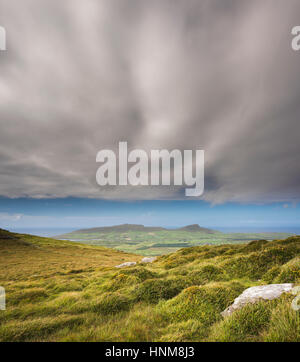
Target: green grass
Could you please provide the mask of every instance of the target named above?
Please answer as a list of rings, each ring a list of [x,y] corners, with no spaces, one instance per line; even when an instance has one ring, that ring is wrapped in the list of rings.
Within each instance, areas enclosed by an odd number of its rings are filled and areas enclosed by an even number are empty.
[[[190,247],[202,245],[215,245],[239,243],[247,243],[252,240],[263,239],[269,240],[286,238],[292,235],[288,233],[230,233],[212,232],[177,230],[163,230],[147,232],[138,230],[118,231],[112,231],[113,227],[105,232],[81,232],[77,231],[62,235],[57,238],[61,238],[85,244],[103,246],[119,250],[130,253],[134,253],[146,256],[153,256],[166,254],[174,252],[179,249],[185,247]]]
[[[207,341],[300,341],[300,327],[299,312],[294,311],[291,306],[294,295],[286,294],[275,300],[262,302],[247,306],[224,319],[220,314],[245,288],[262,284],[292,282],[300,286],[300,237],[291,237],[285,240],[257,241],[245,244],[206,245],[180,249],[176,253],[160,256],[153,264],[142,264],[117,270],[114,266],[126,261],[140,261],[140,256],[106,248],[25,235],[6,233],[0,230],[0,285],[5,287],[7,296],[7,310],[0,312],[0,341]]]

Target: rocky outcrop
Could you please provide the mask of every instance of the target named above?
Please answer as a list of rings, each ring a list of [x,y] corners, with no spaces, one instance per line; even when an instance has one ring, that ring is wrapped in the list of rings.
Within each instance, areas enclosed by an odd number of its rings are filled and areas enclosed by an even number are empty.
[[[134,262],[126,262],[124,263],[123,263],[114,267],[118,268],[121,268],[135,265],[138,263]]]
[[[232,314],[236,310],[240,309],[247,304],[251,303],[255,303],[260,300],[271,300],[280,297],[283,293],[287,292],[291,292],[294,284],[288,283],[283,284],[274,284],[259,286],[252,287],[245,290],[240,296],[235,299],[233,304],[223,311],[221,314],[224,317]]]
[[[141,261],[141,263],[151,263],[155,261],[156,259],[156,257],[144,257]]]

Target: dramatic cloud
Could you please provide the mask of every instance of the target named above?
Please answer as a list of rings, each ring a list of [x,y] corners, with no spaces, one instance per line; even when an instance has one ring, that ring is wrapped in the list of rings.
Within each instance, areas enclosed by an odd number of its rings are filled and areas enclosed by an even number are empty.
[[[299,138],[300,130],[300,53],[291,49],[291,29],[300,23],[300,5],[298,0],[152,0],[86,0],[23,0],[1,0],[0,25],[7,29],[7,51],[0,54],[0,196],[60,197],[71,196],[119,199],[181,198],[183,191],[164,187],[142,188],[101,188],[96,185],[96,153],[103,148],[115,149],[120,141],[128,141],[131,148],[206,149],[206,187],[203,198],[214,203],[229,201],[247,202],[296,201],[300,198]]]

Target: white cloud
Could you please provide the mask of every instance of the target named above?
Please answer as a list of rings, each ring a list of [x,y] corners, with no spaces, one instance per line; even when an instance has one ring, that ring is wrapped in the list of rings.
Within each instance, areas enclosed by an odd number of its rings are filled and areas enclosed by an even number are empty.
[[[0,221],[17,221],[21,220],[21,219],[23,216],[23,214],[14,214],[4,213],[0,213]]]

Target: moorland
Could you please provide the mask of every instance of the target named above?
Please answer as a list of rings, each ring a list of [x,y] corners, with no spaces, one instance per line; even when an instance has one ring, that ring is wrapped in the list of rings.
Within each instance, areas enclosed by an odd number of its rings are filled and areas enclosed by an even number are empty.
[[[276,299],[247,305],[224,319],[221,314],[247,287],[275,283],[293,283],[300,286],[300,236],[293,236],[283,240],[257,240],[241,244],[206,245],[182,248],[173,253],[160,256],[152,263],[141,264],[141,256],[108,248],[8,232],[0,229],[0,285],[6,289],[6,310],[0,310],[0,341],[180,341],[300,341],[300,313],[290,308],[294,296],[287,293]],[[114,266],[127,261],[136,261],[136,265],[121,269]]]

